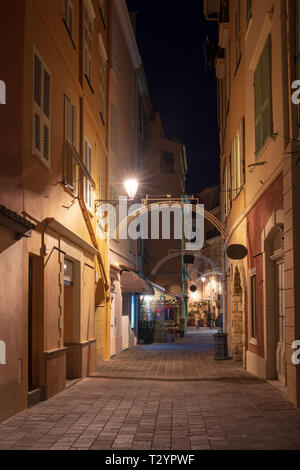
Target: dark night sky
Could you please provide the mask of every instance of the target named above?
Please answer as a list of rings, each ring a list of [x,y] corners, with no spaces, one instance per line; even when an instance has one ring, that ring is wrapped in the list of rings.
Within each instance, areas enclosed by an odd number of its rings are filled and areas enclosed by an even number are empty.
[[[203,13],[203,1],[195,0],[180,1],[176,0],[127,0],[128,11],[137,11],[137,39],[149,84],[150,92],[155,109],[161,113],[167,137],[171,138],[176,137],[187,146],[187,151],[189,170],[187,185],[187,194],[196,193],[219,182],[218,138],[216,81],[212,70],[206,70],[203,44],[207,34],[216,35],[216,22],[206,22]]]

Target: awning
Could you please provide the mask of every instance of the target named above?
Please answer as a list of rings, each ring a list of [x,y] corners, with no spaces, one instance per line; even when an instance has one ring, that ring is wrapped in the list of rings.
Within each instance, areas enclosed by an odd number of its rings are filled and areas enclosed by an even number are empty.
[[[151,285],[149,281],[146,280],[140,275],[136,272],[129,270],[123,270],[121,274],[121,289],[123,293],[138,293],[148,295],[154,295],[154,290]]]
[[[153,288],[158,290],[171,297],[180,301],[181,301],[181,297],[171,292],[159,285],[154,283],[151,281],[149,281]]]

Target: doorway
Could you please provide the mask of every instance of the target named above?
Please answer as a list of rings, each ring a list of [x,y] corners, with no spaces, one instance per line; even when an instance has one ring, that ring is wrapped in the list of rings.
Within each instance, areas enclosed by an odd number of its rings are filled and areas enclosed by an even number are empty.
[[[267,378],[278,380],[281,384],[286,385],[286,362],[285,327],[286,323],[285,318],[285,302],[284,304],[285,292],[284,278],[285,272],[284,254],[283,243],[283,227],[280,225],[274,225],[271,230],[264,244],[265,248],[265,265],[266,287],[266,338]]]
[[[41,376],[43,347],[43,323],[42,319],[43,307],[43,274],[42,261],[38,256],[30,255],[28,262],[28,336],[28,369],[28,406],[35,404],[43,399],[42,394]]]
[[[243,292],[241,283],[241,279],[239,270],[236,266],[234,277],[234,282],[232,300],[232,337],[233,343],[233,359],[237,361],[242,361],[243,359],[244,340],[243,335],[243,319],[244,315],[243,302]]]
[[[275,270],[276,300],[276,338],[277,342],[276,347],[276,366],[277,378],[282,384],[286,385],[286,371],[285,348],[285,316],[284,293],[284,258],[280,258],[276,261]]]
[[[34,389],[33,383],[34,383],[33,375],[34,377],[33,365],[34,361],[33,360],[33,323],[34,325],[33,318],[33,258],[29,256],[29,270],[28,279],[29,283],[28,294],[28,392]]]
[[[71,258],[65,258],[64,261],[64,345],[67,349],[66,372],[66,377],[67,381],[79,378],[81,377],[81,373],[80,362],[78,354],[78,345],[80,342],[80,264]]]

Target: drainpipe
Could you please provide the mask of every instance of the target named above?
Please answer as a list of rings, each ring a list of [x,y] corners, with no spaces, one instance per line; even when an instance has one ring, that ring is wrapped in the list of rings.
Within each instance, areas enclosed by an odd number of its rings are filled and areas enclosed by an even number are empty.
[[[222,235],[222,247],[223,245],[222,254],[222,282],[223,312],[223,331],[227,333],[228,331],[228,313],[227,304],[228,306],[227,298],[228,294],[227,289],[227,282],[225,264],[225,239]]]
[[[187,301],[186,296],[186,279],[185,268],[184,259],[185,247],[184,226],[184,219],[185,215],[184,212],[184,208],[182,205],[182,216],[183,214],[182,221],[182,237],[181,241],[182,249],[182,312],[184,324],[184,330],[186,334],[186,305]],[[182,203],[184,203],[185,199],[183,195],[182,194],[181,200],[182,198]]]

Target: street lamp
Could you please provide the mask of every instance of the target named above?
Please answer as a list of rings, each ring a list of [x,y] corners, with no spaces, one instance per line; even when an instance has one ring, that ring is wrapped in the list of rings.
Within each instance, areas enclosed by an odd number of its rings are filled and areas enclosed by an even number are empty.
[[[201,279],[202,283],[205,283],[206,279],[207,278],[203,277]]]
[[[132,179],[125,180],[123,184],[126,190],[129,200],[134,200],[135,196],[136,196],[139,185],[139,183],[136,179],[132,178]],[[119,204],[119,200],[104,200],[100,199],[95,201],[95,205],[96,209],[101,204],[111,204],[115,205]]]
[[[137,180],[133,179],[129,179],[124,182],[124,184],[125,188],[130,199],[134,199],[137,193],[138,188],[139,184]]]

